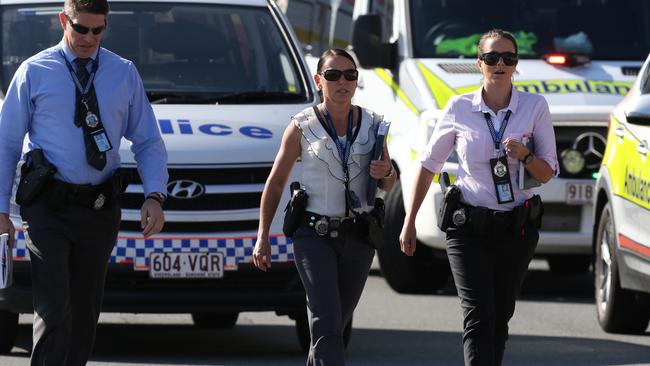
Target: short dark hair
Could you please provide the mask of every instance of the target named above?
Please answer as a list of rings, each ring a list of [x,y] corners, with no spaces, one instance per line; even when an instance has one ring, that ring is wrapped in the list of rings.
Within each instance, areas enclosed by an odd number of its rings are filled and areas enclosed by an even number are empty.
[[[327,58],[332,57],[338,56],[342,56],[350,60],[353,63],[355,70],[357,67],[356,63],[351,55],[345,50],[336,48],[332,48],[327,50],[323,52],[319,59],[317,66],[317,73],[320,73],[322,71],[322,67],[325,62]]]
[[[76,17],[80,13],[87,13],[103,15],[108,15],[109,11],[109,5],[107,0],[65,0],[64,5],[64,13],[70,17]]]
[[[478,56],[480,57],[483,53],[484,44],[487,39],[493,38],[497,39],[500,38],[504,38],[510,40],[514,46],[516,55],[518,52],[518,47],[517,42],[515,38],[512,33],[499,29],[495,28],[495,29],[490,30],[482,35],[478,43]]]

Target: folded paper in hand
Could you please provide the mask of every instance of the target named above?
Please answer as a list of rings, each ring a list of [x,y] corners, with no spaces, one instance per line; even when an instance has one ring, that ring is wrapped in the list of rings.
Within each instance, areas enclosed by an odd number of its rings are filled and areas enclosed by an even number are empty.
[[[0,235],[0,289],[8,288],[11,284],[12,279],[13,257],[13,253],[11,248],[9,244],[9,237],[6,233]]]
[[[380,160],[382,154],[385,141],[390,126],[390,122],[385,121],[381,121],[377,129],[376,139],[373,152],[372,160]],[[368,182],[367,193],[367,201],[369,205],[374,205],[378,183],[378,180],[370,177]]]

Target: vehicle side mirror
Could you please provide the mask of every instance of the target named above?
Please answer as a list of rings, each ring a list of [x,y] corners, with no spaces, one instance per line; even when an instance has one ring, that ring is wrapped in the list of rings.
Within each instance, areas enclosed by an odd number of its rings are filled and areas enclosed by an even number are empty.
[[[382,22],[379,15],[374,14],[372,15],[360,15],[354,22],[352,33],[352,43],[353,49],[361,65],[365,68],[373,68],[377,67],[391,69],[395,69],[396,44],[392,43],[382,43]]]
[[[641,95],[632,102],[625,107],[625,114],[627,122],[631,124],[638,125],[650,126],[650,95]]]

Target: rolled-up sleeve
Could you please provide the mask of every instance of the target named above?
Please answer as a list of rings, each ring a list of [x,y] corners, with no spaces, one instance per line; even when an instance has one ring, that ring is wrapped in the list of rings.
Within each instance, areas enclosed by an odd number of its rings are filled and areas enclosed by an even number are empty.
[[[128,117],[128,124],[125,135],[126,139],[132,142],[131,150],[137,163],[138,171],[143,182],[143,189],[145,196],[153,192],[166,193],[166,187],[169,176],[167,170],[167,154],[153,110],[147,98],[142,81],[133,64],[131,70],[131,80],[133,92]]]
[[[419,157],[420,162],[424,168],[431,172],[436,173],[440,171],[445,163],[454,147],[455,143],[456,135],[454,107],[456,103],[456,96],[447,103],[435,125],[434,130],[426,147],[421,153]]]
[[[554,171],[554,176],[558,175],[560,171],[557,156],[557,149],[552,120],[547,102],[543,97],[540,97],[535,109],[535,115],[536,117],[534,125],[533,133],[535,148],[534,153],[536,157],[545,161]]]
[[[30,94],[28,77],[27,72],[27,64],[23,63],[17,70],[11,82],[4,100],[0,113],[0,168],[0,209],[0,213],[9,213],[9,205],[11,197],[13,184],[15,178],[16,166],[20,157],[24,140],[31,118],[34,109]]]

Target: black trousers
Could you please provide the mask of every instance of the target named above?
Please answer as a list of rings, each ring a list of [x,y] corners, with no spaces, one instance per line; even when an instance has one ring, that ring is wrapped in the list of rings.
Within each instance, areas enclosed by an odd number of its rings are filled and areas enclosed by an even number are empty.
[[[27,246],[30,252],[32,268],[32,284],[34,315],[33,342],[31,365],[63,365],[70,366],[85,365],[93,348],[95,333],[103,299],[104,283],[109,257],[116,240],[120,219],[120,210],[118,205],[99,211],[76,205],[65,205],[56,209],[50,208],[47,204],[47,197],[43,197],[21,208],[21,214],[26,230]]]
[[[363,291],[374,255],[374,249],[355,235],[343,235],[337,240],[331,240],[316,234],[314,230],[302,224],[293,237],[294,247],[295,263],[306,292],[308,314],[311,336],[310,349],[307,362],[308,366],[344,366],[344,344],[342,334],[345,326],[350,320]]]
[[[482,366],[501,365],[508,336],[508,323],[514,313],[516,299],[518,295],[529,264],[537,244],[539,236],[536,226],[529,222],[524,225],[523,230],[513,230],[512,219],[500,222],[496,220],[488,222],[482,234],[472,229],[471,222],[460,228],[448,228],[447,233],[447,253],[458,294],[460,298],[464,320],[463,343],[465,365]]]

